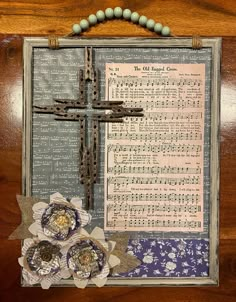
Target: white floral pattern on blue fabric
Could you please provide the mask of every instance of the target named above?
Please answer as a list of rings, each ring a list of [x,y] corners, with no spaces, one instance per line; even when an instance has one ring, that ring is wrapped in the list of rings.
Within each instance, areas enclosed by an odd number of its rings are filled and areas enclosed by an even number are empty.
[[[135,256],[143,262],[139,267],[130,272],[119,275],[115,277],[123,276],[130,277],[205,277],[209,276],[209,239],[167,239],[163,240],[155,239],[134,239],[129,242],[127,253]]]

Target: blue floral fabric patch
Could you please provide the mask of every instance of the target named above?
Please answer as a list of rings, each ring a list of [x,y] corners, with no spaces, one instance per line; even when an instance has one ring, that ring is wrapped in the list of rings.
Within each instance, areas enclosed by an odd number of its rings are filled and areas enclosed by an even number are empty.
[[[116,277],[122,276],[123,277],[139,277],[143,278],[148,277],[205,277],[209,276],[209,239],[199,239],[201,240],[193,239],[167,239],[163,240],[157,239],[138,239],[136,240],[130,240],[127,251],[127,253],[135,256],[142,261],[142,264],[134,270],[124,274],[116,275]]]

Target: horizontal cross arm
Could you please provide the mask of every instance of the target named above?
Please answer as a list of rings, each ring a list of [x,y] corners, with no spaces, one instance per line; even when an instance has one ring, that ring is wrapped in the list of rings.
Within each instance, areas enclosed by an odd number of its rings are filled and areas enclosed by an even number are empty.
[[[69,110],[70,109],[84,109],[86,108],[86,104],[83,104],[79,102],[69,101],[71,102],[59,104],[50,105],[34,106],[34,110],[32,110],[36,113],[46,113],[51,114],[51,113],[55,114],[64,113],[64,112]]]
[[[79,108],[83,109],[86,108],[86,105],[84,101],[77,100],[61,99],[54,99],[55,102],[65,105],[65,108],[68,109]],[[56,106],[59,104],[54,104],[54,106]]]
[[[123,122],[123,119],[112,115],[113,114],[93,114],[92,116],[92,120],[102,122]]]
[[[141,117],[143,116],[143,109],[141,108],[125,108],[121,106],[119,107],[118,107],[113,108],[112,113],[112,115],[120,117],[130,116],[134,116]]]
[[[99,101],[97,102],[93,102],[92,107],[95,109],[111,109],[111,110],[115,107],[113,106],[118,106],[123,104],[123,101]]]
[[[55,116],[56,114],[55,120],[59,120],[74,121],[79,121],[86,118],[86,115],[85,114],[73,113],[56,113]]]

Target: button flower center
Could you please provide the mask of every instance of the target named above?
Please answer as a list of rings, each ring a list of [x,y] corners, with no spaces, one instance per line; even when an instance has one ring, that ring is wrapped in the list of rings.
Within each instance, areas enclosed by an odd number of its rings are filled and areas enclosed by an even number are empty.
[[[40,253],[41,259],[46,262],[50,262],[52,259],[52,254],[51,253],[47,251],[44,251]]]
[[[69,227],[70,225],[70,221],[66,214],[59,214],[55,219],[55,224],[60,228]]]
[[[78,258],[79,258],[79,263],[80,261],[81,265],[87,265],[94,261],[94,253],[91,251],[85,251],[81,253]]]

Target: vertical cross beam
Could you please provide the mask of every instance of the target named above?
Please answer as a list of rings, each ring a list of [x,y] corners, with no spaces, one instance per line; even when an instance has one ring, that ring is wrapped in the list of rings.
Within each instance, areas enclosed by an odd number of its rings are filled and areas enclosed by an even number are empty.
[[[79,98],[75,100],[61,99],[56,99],[54,105],[34,106],[34,112],[39,113],[54,114],[56,120],[67,121],[75,121],[79,122],[79,169],[80,181],[84,186],[84,192],[86,205],[86,209],[94,209],[94,196],[93,192],[94,184],[98,181],[99,153],[99,126],[100,122],[123,122],[123,117],[130,116],[143,116],[142,112],[142,108],[127,108],[122,106],[123,101],[101,101],[99,98],[99,83],[98,79],[99,71],[93,69],[92,51],[92,47],[85,47],[85,56],[84,71],[79,69]],[[92,99],[91,101],[92,109],[99,110],[109,110],[111,113],[93,113],[91,120],[91,139],[88,145],[86,134],[87,130],[86,123],[87,116],[85,111],[88,105],[87,99],[85,96],[85,86],[87,81],[92,82]],[[80,109],[80,112],[69,112],[70,109]]]

